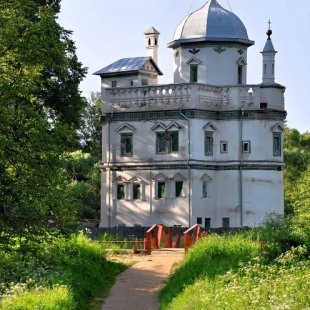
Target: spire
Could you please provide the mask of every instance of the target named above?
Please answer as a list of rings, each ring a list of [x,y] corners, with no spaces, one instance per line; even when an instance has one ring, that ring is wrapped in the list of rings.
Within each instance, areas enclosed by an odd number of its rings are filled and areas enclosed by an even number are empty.
[[[145,37],[145,42],[146,52],[147,56],[148,56],[152,57],[156,64],[158,64],[158,38],[160,34],[152,25],[151,27],[147,29],[144,33]]]
[[[274,83],[275,81],[275,56],[277,52],[274,47],[271,39],[272,31],[270,27],[271,27],[271,22],[270,19],[268,23],[269,25],[268,29],[266,33],[268,37],[266,43],[262,52],[261,52],[263,56],[263,83]]]
[[[267,41],[263,50],[263,52],[273,52],[278,53],[275,50],[271,39],[272,31],[270,28],[271,23],[269,19],[269,28],[266,33],[268,37]]]

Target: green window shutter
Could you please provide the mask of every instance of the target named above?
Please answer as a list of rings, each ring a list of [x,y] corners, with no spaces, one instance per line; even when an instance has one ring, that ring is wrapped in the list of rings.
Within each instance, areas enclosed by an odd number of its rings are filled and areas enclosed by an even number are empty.
[[[165,196],[165,182],[158,182],[158,198],[164,198]]]

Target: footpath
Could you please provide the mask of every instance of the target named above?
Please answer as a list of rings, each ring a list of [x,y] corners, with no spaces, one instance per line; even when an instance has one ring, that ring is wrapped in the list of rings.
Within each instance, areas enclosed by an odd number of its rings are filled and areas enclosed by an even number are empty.
[[[153,251],[151,255],[130,255],[117,258],[117,260],[125,262],[137,262],[127,269],[116,278],[116,282],[112,288],[109,295],[105,300],[101,310],[159,310],[158,293],[164,280],[169,276],[173,265],[183,259],[184,255],[184,249],[168,249],[170,250]]]

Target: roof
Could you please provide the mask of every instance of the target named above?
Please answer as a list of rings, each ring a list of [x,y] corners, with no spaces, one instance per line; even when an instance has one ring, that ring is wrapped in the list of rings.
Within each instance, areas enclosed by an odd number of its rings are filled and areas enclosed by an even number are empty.
[[[208,0],[208,2],[201,8],[185,17],[176,29],[173,41],[168,44],[169,47],[174,47],[182,43],[203,42],[238,42],[250,46],[254,44],[254,41],[249,40],[246,28],[240,19],[233,13],[220,6],[216,0]]]
[[[124,58],[117,61],[113,63],[94,73],[92,74],[101,76],[106,75],[111,75],[127,73],[132,73],[137,72],[143,69],[143,65],[149,61],[151,62],[158,74],[159,75],[163,75],[163,74],[160,70],[157,65],[152,58],[153,57],[137,57],[133,58]]]
[[[265,45],[263,50],[262,53],[268,52],[272,52],[277,53],[274,48],[273,44],[270,38],[268,38]]]
[[[159,34],[157,35],[161,34],[157,31],[159,30],[156,30],[152,25],[151,27],[147,29],[144,33],[145,35],[150,34]]]

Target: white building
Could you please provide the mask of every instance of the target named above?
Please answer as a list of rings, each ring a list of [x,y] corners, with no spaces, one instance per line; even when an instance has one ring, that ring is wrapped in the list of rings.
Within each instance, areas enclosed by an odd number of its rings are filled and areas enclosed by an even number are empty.
[[[259,226],[267,211],[284,212],[283,183],[283,129],[286,113],[284,109],[284,86],[275,83],[275,51],[271,39],[271,30],[267,31],[268,38],[262,53],[262,83],[251,85],[247,84],[247,50],[254,42],[249,40],[245,26],[236,15],[220,6],[216,0],[209,0],[202,8],[184,18],[176,30],[173,40],[167,45],[174,50],[174,84],[158,85],[157,77],[162,74],[157,64],[158,41],[159,33],[153,26],[145,32],[147,57],[121,59],[95,73],[101,77],[102,87],[103,138],[101,223],[99,227],[132,226],[139,225],[149,227],[157,222],[170,226],[177,225],[188,227],[198,223],[207,228],[228,227]]]

